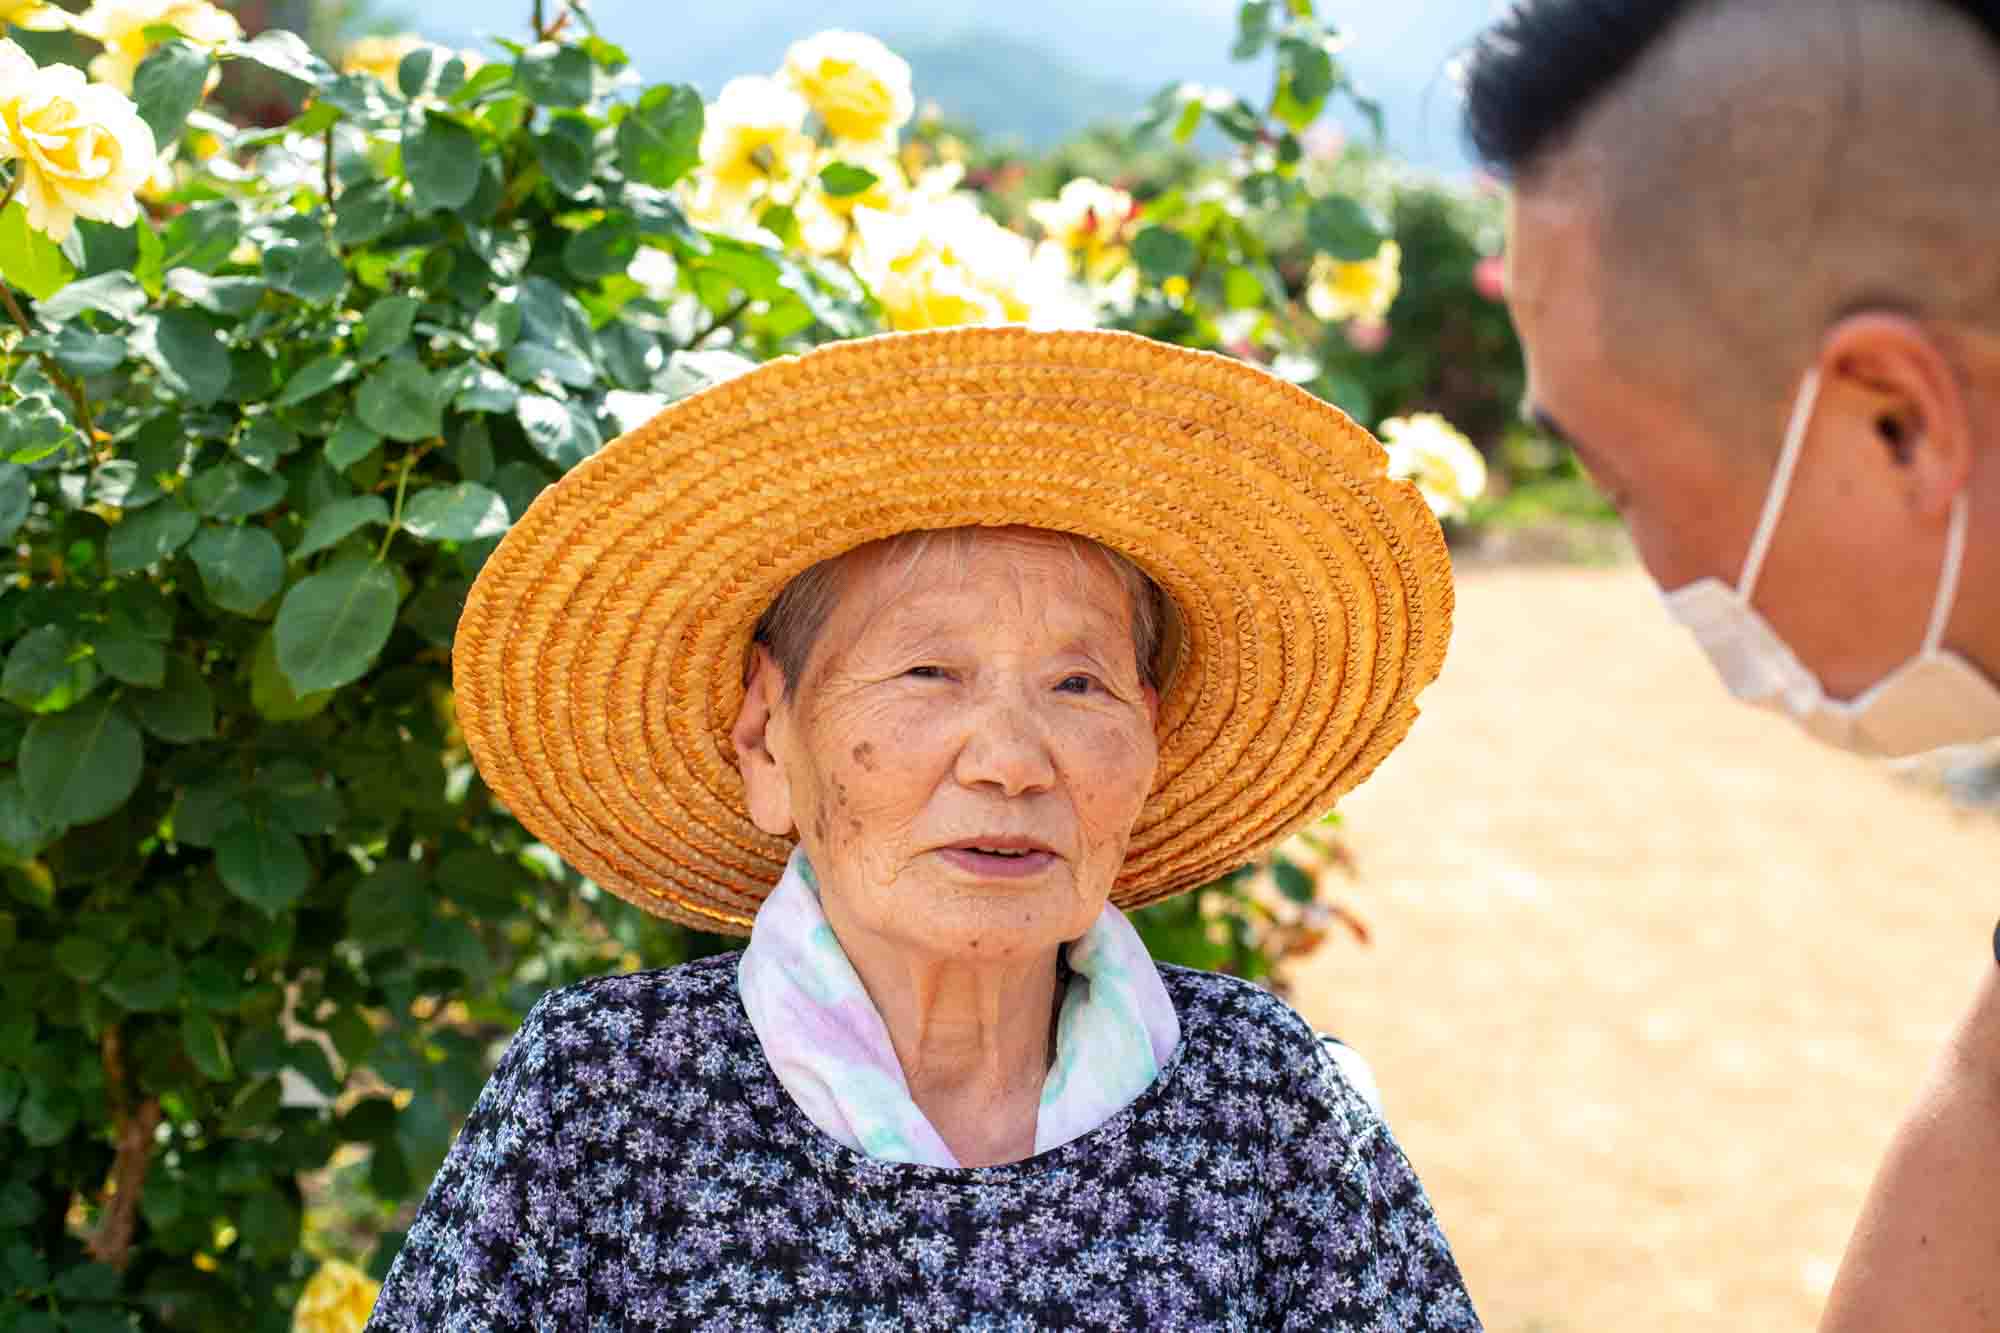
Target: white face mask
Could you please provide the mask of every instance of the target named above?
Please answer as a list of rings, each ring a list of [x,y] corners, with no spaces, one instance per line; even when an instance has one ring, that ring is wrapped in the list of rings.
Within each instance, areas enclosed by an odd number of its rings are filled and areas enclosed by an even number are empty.
[[[1712,576],[1662,594],[1668,613],[1692,632],[1734,697],[1758,706],[1788,713],[1813,736],[1842,748],[1870,755],[1901,757],[1944,746],[2000,738],[2000,688],[1959,654],[1941,649],[1941,641],[1954,604],[1967,538],[1970,507],[1963,491],[1953,503],[1942,572],[1929,625],[1920,652],[1856,698],[1845,702],[1829,698],[1817,680],[1750,602],[1784,505],[1816,402],[1819,380],[1816,367],[1805,379],[1793,412],[1775,475],[1741,576],[1735,588]]]

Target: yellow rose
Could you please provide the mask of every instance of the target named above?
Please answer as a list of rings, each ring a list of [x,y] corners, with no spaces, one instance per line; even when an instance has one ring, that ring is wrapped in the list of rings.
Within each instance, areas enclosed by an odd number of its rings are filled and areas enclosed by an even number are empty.
[[[830,30],[792,44],[783,63],[783,78],[799,91],[833,136],[846,140],[875,141],[891,138],[915,113],[909,65],[877,39],[862,33]]]
[[[23,204],[30,227],[58,241],[67,237],[77,217],[123,226],[131,225],[138,217],[137,190],[156,169],[158,153],[154,136],[125,94],[105,85],[87,83],[82,72],[65,64],[40,68],[12,41],[0,41],[0,162],[12,161],[16,178],[16,196]]]
[[[1437,413],[1425,413],[1383,420],[1379,431],[1389,456],[1389,475],[1415,482],[1435,514],[1441,518],[1463,516],[1468,505],[1486,490],[1487,471],[1483,458],[1467,437]]]
[[[58,31],[70,26],[70,14],[44,0],[0,0],[0,28],[11,26],[38,31]]]
[[[360,1333],[372,1310],[381,1286],[352,1265],[330,1259],[308,1281],[294,1312],[293,1333]]]
[[[105,48],[89,62],[88,71],[95,79],[129,93],[135,72],[153,46],[146,29],[165,25],[176,29],[184,38],[199,45],[212,47],[241,38],[244,33],[234,17],[205,0],[98,0],[73,23],[76,30],[99,42]]]
[[[1122,264],[1126,256],[1124,245],[1134,227],[1135,207],[1131,194],[1085,176],[1067,181],[1056,198],[1031,202],[1028,206],[1029,216],[1042,228],[1048,239],[1078,258],[1086,275],[1097,282],[1106,279]]]
[[[1317,318],[1329,321],[1354,319],[1379,320],[1385,317],[1400,289],[1400,246],[1393,240],[1384,240],[1372,259],[1348,262],[1325,255],[1318,256],[1309,275],[1306,296],[1308,307]]]
[[[1028,240],[985,215],[971,195],[956,194],[894,214],[861,207],[854,215],[859,241],[852,260],[856,272],[870,285],[896,328],[923,328],[951,324],[1031,321],[1041,325],[1089,323],[1089,318],[1059,269],[1044,263]]]
[[[737,78],[724,85],[716,101],[708,107],[700,147],[705,177],[713,184],[719,210],[740,204],[773,181],[798,181],[811,166],[815,144],[802,130],[808,109],[798,93],[769,78],[750,76]]]

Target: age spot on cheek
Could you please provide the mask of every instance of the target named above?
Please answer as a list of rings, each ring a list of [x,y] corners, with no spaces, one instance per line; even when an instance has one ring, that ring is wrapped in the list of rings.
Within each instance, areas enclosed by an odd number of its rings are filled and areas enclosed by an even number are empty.
[[[874,749],[872,742],[864,741],[855,746],[852,752],[853,759],[864,771],[873,772],[877,766],[877,762],[874,758]]]

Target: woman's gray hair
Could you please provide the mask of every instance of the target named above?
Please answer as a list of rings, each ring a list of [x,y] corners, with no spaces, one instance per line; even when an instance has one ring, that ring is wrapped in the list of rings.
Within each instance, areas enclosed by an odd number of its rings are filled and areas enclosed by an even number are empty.
[[[817,563],[790,580],[760,617],[753,631],[753,643],[764,645],[780,668],[787,697],[795,692],[816,641],[831,614],[839,594],[841,564],[853,551]],[[1161,587],[1128,557],[1091,539],[1069,534],[1049,533],[1066,541],[1079,559],[1104,560],[1128,593],[1132,610],[1132,631],[1135,656],[1143,683],[1156,691],[1163,686],[1163,645],[1171,605]],[[960,556],[967,536],[983,530],[975,527],[909,531],[878,543],[889,554],[913,564],[941,540],[949,544],[951,556]]]

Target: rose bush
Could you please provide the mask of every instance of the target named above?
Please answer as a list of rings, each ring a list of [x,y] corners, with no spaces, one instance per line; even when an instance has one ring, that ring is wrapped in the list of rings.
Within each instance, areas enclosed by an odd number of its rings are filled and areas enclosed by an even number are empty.
[[[1335,36],[1301,4],[1244,6],[1244,45],[1276,53],[1270,114],[1208,89],[1170,89],[1151,117],[1169,135],[1211,118],[1243,146],[1217,178],[1139,200],[1098,183],[1053,190],[1018,228],[993,216],[959,164],[909,152],[907,74],[880,44],[844,33],[801,42],[772,77],[730,84],[712,106],[687,86],[643,86],[584,9],[560,9],[490,62],[418,42],[355,52],[343,69],[283,32],[239,38],[193,2],[114,0],[78,18],[98,79],[0,47],[0,305],[0,532],[12,554],[0,596],[0,1330],[351,1327],[367,1280],[325,1261],[368,1259],[378,1275],[504,1039],[543,990],[606,969],[670,965],[720,944],[640,915],[581,881],[496,805],[472,768],[453,719],[448,660],[458,605],[488,551],[545,484],[658,406],[750,361],[885,328],[1016,317],[1101,322],[1252,356],[1306,381],[1321,326],[1281,266],[1296,234],[1342,264],[1385,264],[1386,222],[1365,204],[1307,181],[1300,135],[1340,91]],[[1324,830],[1278,858],[1139,916],[1160,957],[1259,976],[1338,918],[1325,888],[1345,872],[1339,844]],[[275,127],[239,127],[203,108],[223,64],[292,88],[298,110]],[[43,23],[49,11],[18,2],[2,13]]]

